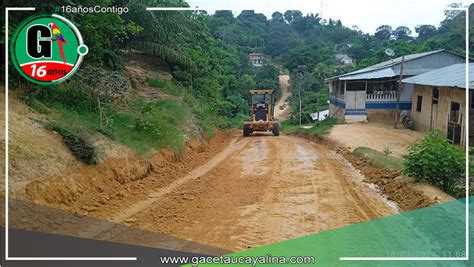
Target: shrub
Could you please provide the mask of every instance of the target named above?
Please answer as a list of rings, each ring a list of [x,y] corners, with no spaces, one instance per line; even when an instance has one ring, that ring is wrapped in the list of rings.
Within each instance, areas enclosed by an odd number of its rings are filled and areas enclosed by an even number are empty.
[[[166,85],[166,81],[163,80],[158,78],[148,78],[147,81],[149,86],[154,87],[160,88],[164,88]]]
[[[408,149],[408,154],[404,156],[404,174],[411,176],[420,181],[424,180],[443,189],[446,192],[455,195],[459,194],[455,186],[465,175],[465,156],[462,150],[454,146],[446,139],[440,136],[438,131],[433,131],[425,135],[423,139],[410,145]]]
[[[403,168],[401,160],[391,156],[385,152],[385,148],[383,153],[373,149],[366,147],[356,147],[358,148],[354,149],[353,154],[359,157],[363,158],[367,160],[373,165],[378,167],[398,170],[402,170]]]
[[[324,120],[319,122],[314,123],[311,128],[307,129],[296,125],[292,125],[291,123],[285,122],[282,125],[282,132],[285,133],[302,133],[311,135],[319,137],[324,137],[329,134],[333,126],[337,125],[339,123],[337,119],[333,118],[328,118]]]
[[[64,126],[60,124],[56,123],[50,123],[49,126],[50,129],[55,131],[60,134],[63,138],[66,144],[75,156],[83,161],[88,164],[94,164],[98,163],[98,159],[97,152],[95,148],[91,142],[86,138],[80,134],[76,133]]]

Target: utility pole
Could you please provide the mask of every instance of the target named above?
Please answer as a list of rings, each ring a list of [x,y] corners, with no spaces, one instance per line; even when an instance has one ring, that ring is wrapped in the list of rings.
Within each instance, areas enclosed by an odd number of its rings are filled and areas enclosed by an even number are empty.
[[[320,112],[319,101],[319,97],[318,95],[316,99],[317,111],[317,122],[321,121],[320,120]]]
[[[400,112],[399,104],[400,100],[401,91],[403,88],[402,80],[403,78],[404,64],[405,58],[406,57],[402,56],[401,63],[400,73],[397,90],[396,112],[395,117],[394,128],[397,129],[398,125],[399,118]]]
[[[299,90],[299,124],[301,127],[302,123],[302,106],[301,91],[301,81],[300,81],[298,86]]]

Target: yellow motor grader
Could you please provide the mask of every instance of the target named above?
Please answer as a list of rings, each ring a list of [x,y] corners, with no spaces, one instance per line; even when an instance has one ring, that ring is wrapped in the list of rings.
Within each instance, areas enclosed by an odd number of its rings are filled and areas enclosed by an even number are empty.
[[[274,118],[274,109],[275,99],[273,90],[261,90],[253,89],[249,91],[249,100],[251,112],[251,118],[244,121],[243,128],[243,136],[246,137],[250,136],[254,132],[272,132],[276,136],[280,136],[280,122]]]

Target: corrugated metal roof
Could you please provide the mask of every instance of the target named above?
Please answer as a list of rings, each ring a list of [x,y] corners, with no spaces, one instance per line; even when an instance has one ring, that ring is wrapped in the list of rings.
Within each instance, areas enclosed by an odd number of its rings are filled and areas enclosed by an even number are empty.
[[[369,79],[382,78],[393,77],[397,75],[391,67],[398,64],[401,64],[402,57],[400,57],[380,63],[373,65],[363,69],[333,77],[326,79],[327,80],[332,80],[337,78],[341,80]],[[442,52],[447,50],[441,49],[443,50],[437,50],[428,52],[406,55],[405,56],[405,62],[406,62],[423,57],[429,55]],[[392,70],[392,73],[385,71],[385,75],[391,75],[389,76],[380,76],[383,72],[378,72],[378,74],[373,74],[377,77],[373,77],[372,72],[389,68]]]
[[[405,83],[424,85],[443,87],[451,87],[466,88],[466,70],[465,72],[466,64],[456,64],[428,72],[415,76],[401,80]],[[474,90],[474,63],[469,63],[469,88]]]
[[[366,73],[354,74],[354,75],[339,77],[340,80],[352,80],[371,79],[376,79],[396,76],[396,74],[393,70],[392,68],[386,68],[384,69],[376,70]]]

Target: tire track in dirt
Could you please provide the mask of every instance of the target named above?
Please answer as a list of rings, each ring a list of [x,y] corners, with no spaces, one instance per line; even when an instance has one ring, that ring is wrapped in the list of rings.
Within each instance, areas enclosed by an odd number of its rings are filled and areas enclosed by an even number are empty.
[[[202,165],[185,176],[173,182],[166,187],[154,192],[149,195],[147,199],[138,202],[124,210],[117,216],[111,219],[107,222],[101,223],[92,227],[86,232],[81,233],[79,236],[86,238],[93,238],[112,228],[114,224],[122,223],[135,214],[140,212],[147,208],[160,198],[176,189],[186,183],[203,175],[228,157],[231,153],[242,148],[248,141],[244,139],[237,142],[237,137],[230,142],[226,149],[225,149],[210,160],[206,164]]]
[[[364,221],[397,213],[394,209],[386,203],[376,190],[369,188],[363,181],[363,177],[340,155],[325,146],[292,136],[279,136],[256,135],[248,138],[235,137],[225,149],[204,164],[159,190],[149,193],[147,198],[128,207],[105,223],[93,225],[80,237],[111,239],[120,233],[113,228],[115,224],[123,224],[139,229],[167,235],[233,251],[244,250]]]

